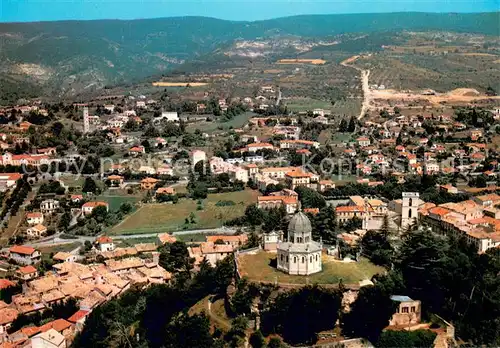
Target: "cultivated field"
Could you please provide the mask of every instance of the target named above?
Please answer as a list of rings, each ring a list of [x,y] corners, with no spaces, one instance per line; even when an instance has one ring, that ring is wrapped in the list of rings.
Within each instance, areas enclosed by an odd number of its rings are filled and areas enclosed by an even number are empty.
[[[344,284],[358,285],[359,281],[368,280],[375,274],[384,272],[384,268],[372,264],[366,259],[362,259],[358,262],[343,263],[335,260],[331,257],[323,255],[322,259],[323,263],[323,270],[319,273],[308,276],[292,276],[279,271],[271,265],[272,260],[276,259],[276,254],[262,251],[254,255],[250,254],[243,254],[238,257],[240,274],[253,281],[261,282],[277,282],[287,284],[315,284],[337,284],[341,279]]]
[[[222,226],[224,222],[243,215],[247,206],[252,203],[256,202],[257,191],[247,190],[243,191],[215,194],[210,194],[207,199],[203,200],[202,206],[203,210],[197,210],[198,205],[196,200],[186,199],[182,199],[176,204],[148,204],[143,206],[120,223],[111,229],[110,234],[129,234],[171,232],[186,229],[192,230],[199,229],[217,228]],[[232,201],[236,204],[232,206],[215,206],[218,201]],[[191,212],[195,215],[194,219],[194,223],[185,224],[185,219],[190,217]]]
[[[460,53],[432,54],[417,54],[406,52],[396,52],[388,51],[374,55],[361,57],[354,62],[357,67],[370,70],[370,84],[383,85],[387,88],[401,91],[408,90],[431,89],[443,93],[459,88],[472,88],[484,93],[488,86],[497,86],[500,78],[500,71],[498,66],[495,62],[499,56],[485,53]]]
[[[421,93],[423,92],[406,91],[404,92],[390,89],[384,90],[370,90],[371,100],[393,100],[405,103],[413,101],[429,102],[431,104],[438,107],[444,103],[450,104],[463,103],[474,103],[482,101],[493,102],[496,100],[500,100],[500,96],[487,96],[472,88],[460,88],[444,93],[436,93],[432,95]]]
[[[208,83],[196,82],[163,82],[159,81],[161,82],[153,82],[152,85],[156,87],[199,87],[208,85]]]
[[[322,65],[326,63],[326,61],[322,59],[281,59],[279,60],[278,60],[277,64],[307,64],[318,65]]]
[[[328,110],[332,108],[332,104],[327,101],[319,100],[308,98],[298,98],[296,99],[287,100],[286,103],[288,110],[296,112],[305,111],[311,111],[316,108],[324,109]]]

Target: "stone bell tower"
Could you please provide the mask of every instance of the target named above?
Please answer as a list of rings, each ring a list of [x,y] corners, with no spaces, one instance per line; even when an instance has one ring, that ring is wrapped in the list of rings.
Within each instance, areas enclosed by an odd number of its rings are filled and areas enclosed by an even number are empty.
[[[420,204],[419,193],[417,192],[402,192],[402,206],[401,213],[402,211],[401,224],[401,228],[404,229],[418,220],[418,208]]]

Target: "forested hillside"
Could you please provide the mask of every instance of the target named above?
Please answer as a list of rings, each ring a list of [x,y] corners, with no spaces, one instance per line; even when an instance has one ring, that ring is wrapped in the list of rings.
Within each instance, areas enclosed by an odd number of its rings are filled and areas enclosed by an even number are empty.
[[[85,90],[100,89],[109,84],[126,83],[152,75],[162,74],[193,60],[206,55],[237,40],[274,39],[294,37],[305,40],[333,39],[342,34],[357,33],[361,35],[380,32],[408,30],[413,31],[437,30],[499,35],[498,13],[462,14],[393,13],[387,14],[307,15],[252,22],[239,22],[200,17],[186,17],[134,20],[110,20],[19,23],[0,23],[2,46],[0,53],[0,83],[4,85],[8,81],[28,82],[30,91],[33,85],[40,86],[40,94],[69,95]],[[341,40],[339,48],[351,52],[376,49],[382,44],[392,44],[391,35],[383,34],[381,39],[374,40],[374,34],[362,39],[348,35]],[[30,96],[31,92],[16,91],[16,96]],[[287,47],[283,52],[291,52]]]

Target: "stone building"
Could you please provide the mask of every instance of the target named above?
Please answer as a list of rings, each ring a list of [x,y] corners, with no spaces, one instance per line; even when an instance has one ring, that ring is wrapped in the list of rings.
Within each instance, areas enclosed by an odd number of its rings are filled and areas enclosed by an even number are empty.
[[[308,275],[322,271],[322,263],[321,256],[322,244],[312,240],[312,229],[311,224],[308,218],[303,212],[299,212],[292,217],[288,226],[288,241],[278,243],[277,250],[277,268],[286,273],[293,275]]]
[[[391,296],[391,300],[397,303],[396,314],[395,312],[390,320],[389,326],[410,326],[420,324],[421,320],[421,302],[417,300],[414,300],[407,296],[394,295]]]
[[[418,217],[418,209],[420,205],[419,193],[413,192],[403,192],[402,195],[401,228],[404,229],[413,224],[417,221]]]

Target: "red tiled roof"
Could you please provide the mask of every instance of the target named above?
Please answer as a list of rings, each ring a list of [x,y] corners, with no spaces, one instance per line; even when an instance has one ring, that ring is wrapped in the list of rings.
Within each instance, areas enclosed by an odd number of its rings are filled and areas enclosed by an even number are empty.
[[[102,236],[98,238],[97,237],[96,241],[101,244],[107,243],[111,243],[113,242],[111,238],[107,236]]]
[[[300,171],[293,171],[286,173],[286,176],[293,177],[312,177],[312,175],[311,173],[307,173],[299,170]]]
[[[314,215],[318,214],[319,212],[319,208],[306,208],[302,210],[306,213],[310,213]]]
[[[434,207],[436,208],[431,208],[429,211],[430,213],[441,216],[441,217],[451,212],[451,211],[445,208],[439,207]]]
[[[273,145],[269,143],[251,143],[253,144],[248,144],[247,147],[273,147]]]
[[[337,212],[364,212],[365,210],[366,209],[362,206],[337,206],[336,209]]]
[[[214,243],[219,239],[225,242],[238,242],[245,243],[248,239],[247,235],[246,234],[243,234],[239,235],[230,236],[220,235],[216,235],[206,236],[206,237],[207,242],[211,242]]]
[[[161,187],[163,188],[159,188],[156,190],[156,194],[167,194],[174,195],[175,193],[175,189],[171,187]]]
[[[108,203],[100,201],[91,201],[93,202],[88,202],[82,205],[82,209],[84,207],[90,207],[94,208],[98,206],[108,206]]]
[[[33,247],[15,245],[9,249],[9,252],[14,253],[26,255],[31,255],[36,251]]]
[[[156,183],[160,180],[157,179],[148,177],[148,178],[143,179],[141,182],[142,183]]]
[[[10,307],[8,307],[0,309],[0,325],[8,324],[13,322],[18,316],[19,312],[15,309]]]
[[[83,310],[79,310],[70,317],[67,320],[70,322],[75,323],[89,314],[89,311]]]
[[[27,213],[27,218],[39,218],[43,216],[43,214],[39,212],[34,212],[32,213]]]
[[[18,269],[17,272],[25,274],[31,274],[37,272],[37,269],[31,265],[27,265],[29,266],[25,266]]]
[[[7,279],[0,279],[0,290],[7,288],[11,286],[12,286],[16,285],[11,281]]]
[[[39,327],[41,332],[45,332],[51,329],[53,329],[60,333],[64,330],[70,327],[71,327],[72,323],[64,319],[56,319],[56,320],[46,323],[46,324]]]
[[[36,326],[32,326],[28,327],[25,327],[20,330],[19,331],[29,337],[31,337],[39,333],[40,332],[40,328]]]
[[[298,200],[297,197],[293,196],[257,196],[258,202],[269,201],[281,201],[285,204],[297,204]]]

